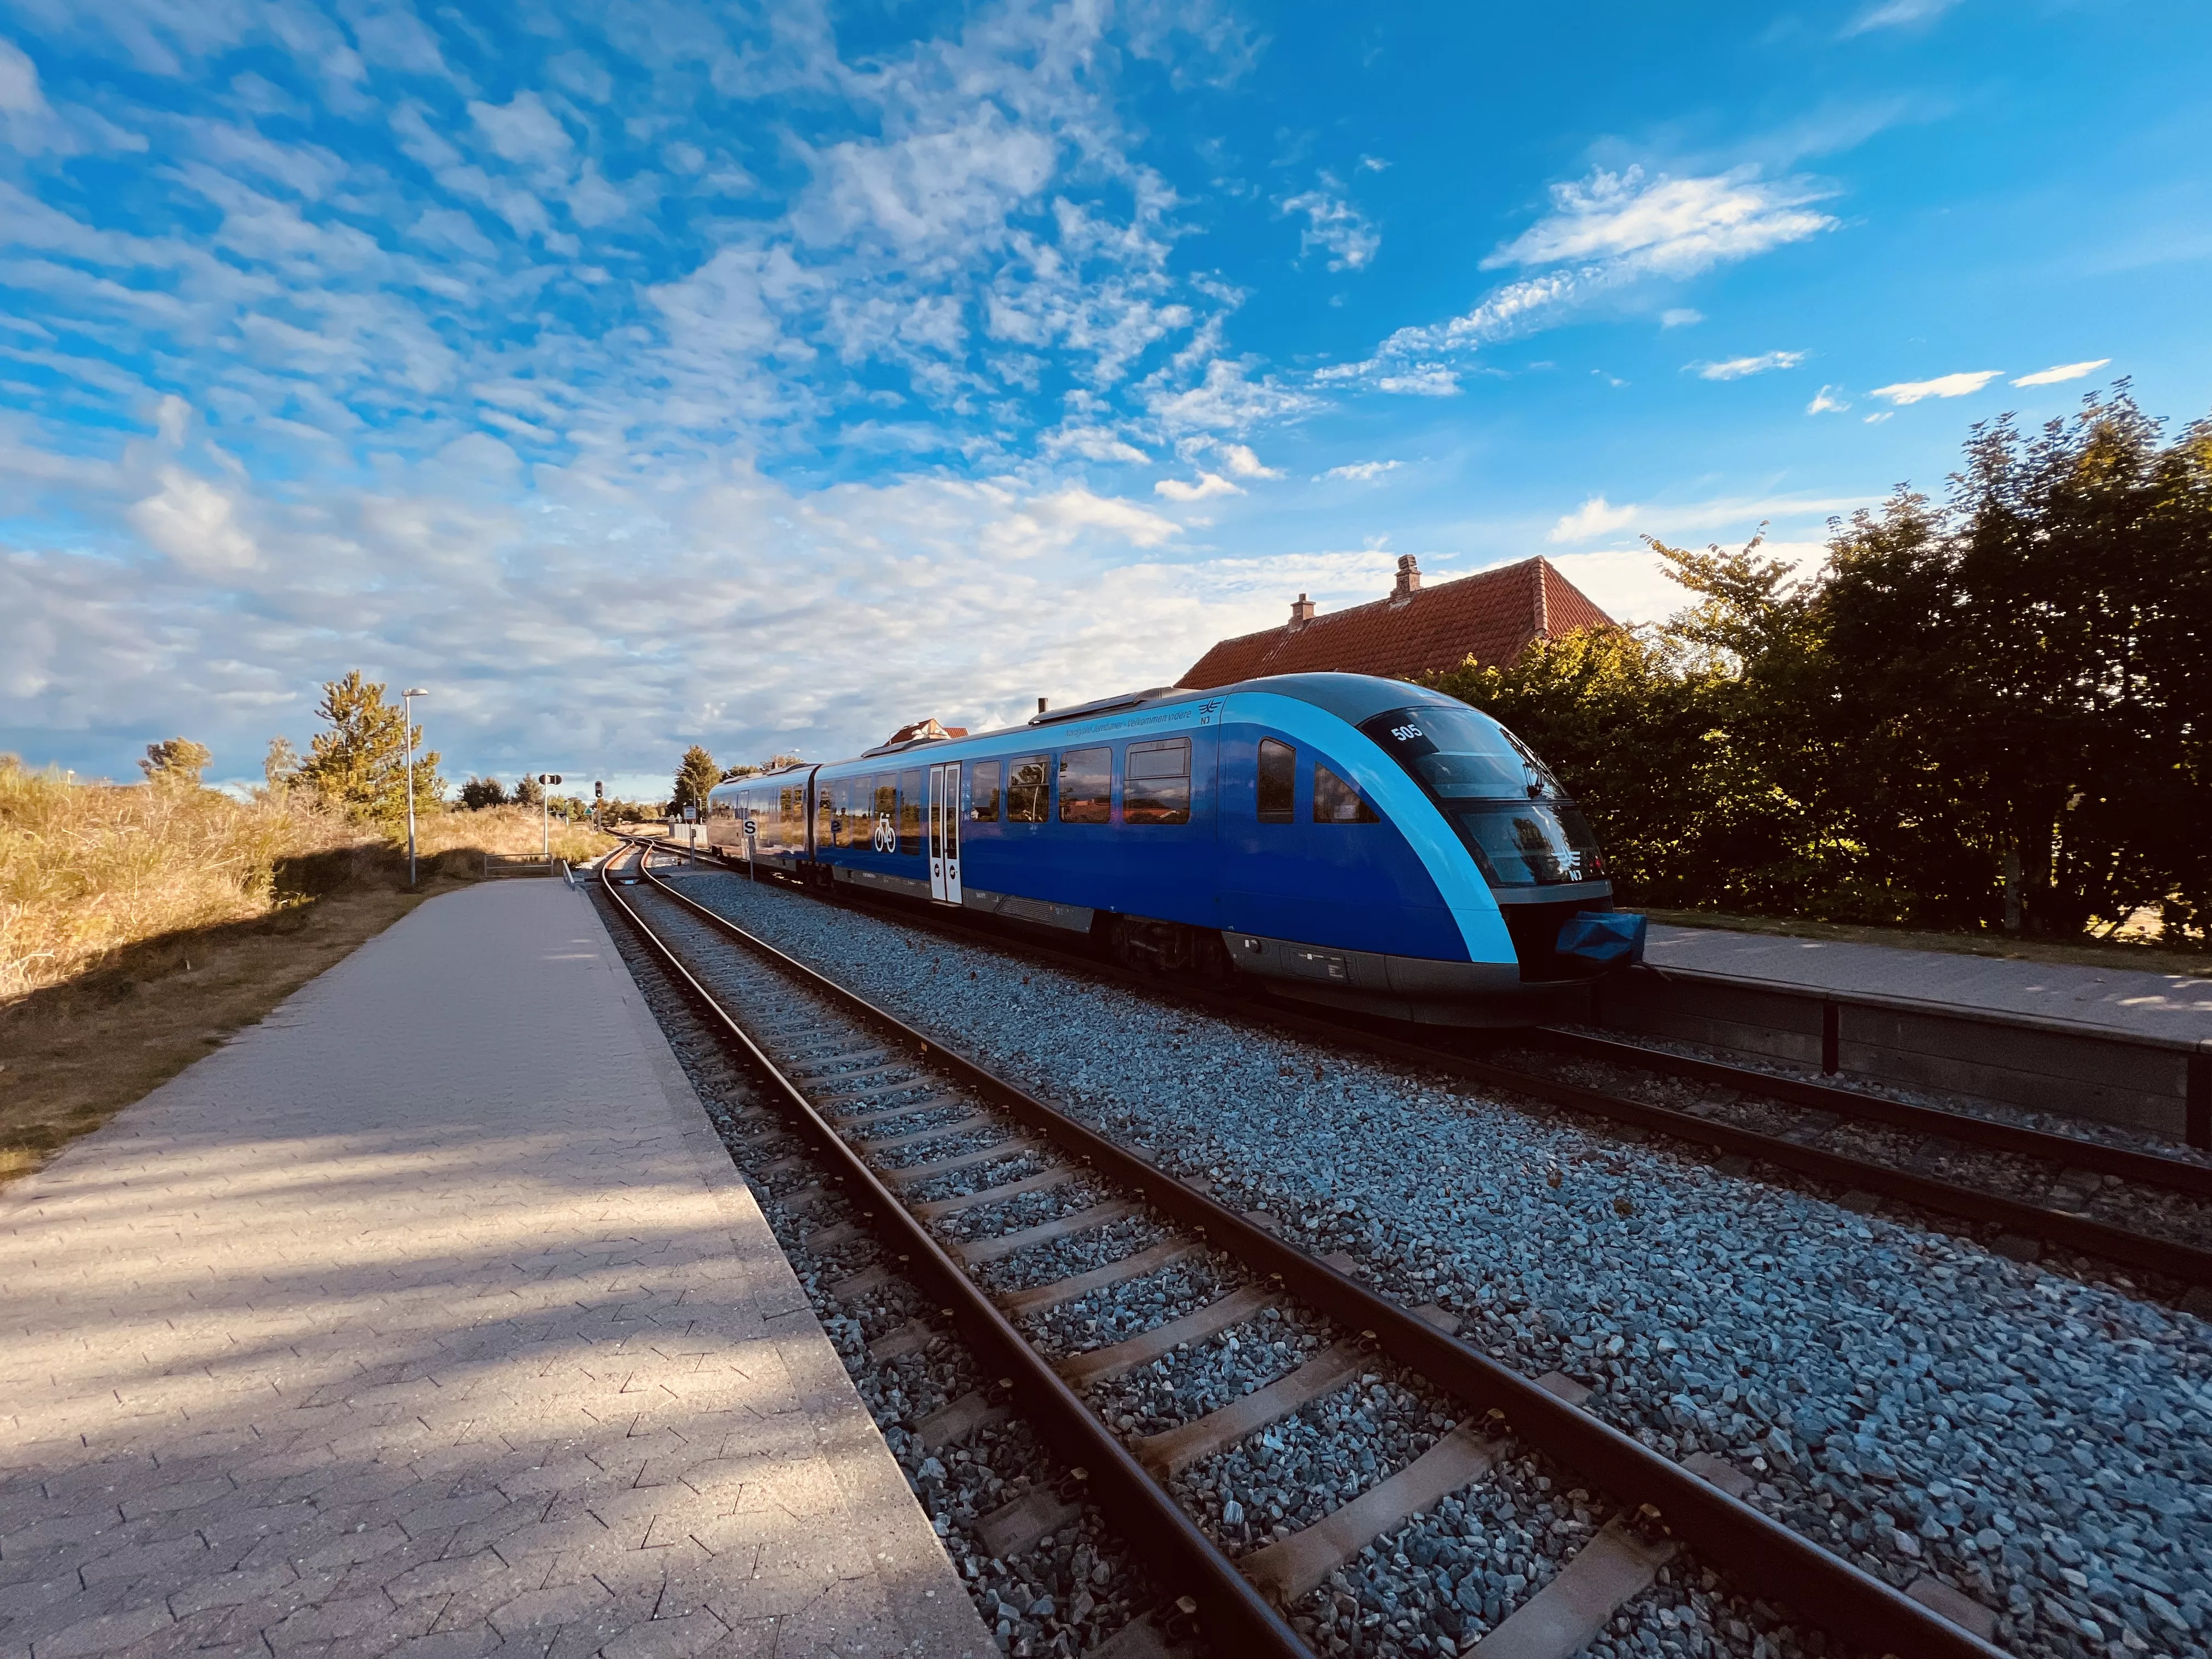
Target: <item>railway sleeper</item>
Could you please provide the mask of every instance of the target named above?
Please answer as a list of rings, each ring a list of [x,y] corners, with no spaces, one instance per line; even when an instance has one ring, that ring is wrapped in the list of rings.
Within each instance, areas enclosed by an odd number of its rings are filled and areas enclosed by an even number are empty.
[[[1502,1452],[1491,1437],[1504,1422],[1495,1410],[1482,1430],[1464,1423],[1404,1468],[1302,1531],[1279,1538],[1235,1565],[1279,1612],[1313,1591],[1331,1573],[1422,1510],[1485,1477]],[[1589,1644],[1624,1603],[1645,1589],[1680,1546],[1657,1525],[1658,1511],[1646,1505],[1634,1516],[1616,1516],[1543,1587],[1475,1644],[1493,1659],[1563,1659]],[[1161,1483],[1352,1382],[1365,1363],[1371,1333],[1338,1341],[1289,1373],[1203,1417],[1129,1443],[1139,1464]],[[1248,1286],[1152,1331],[1058,1363],[1053,1369],[1073,1387],[1102,1380],[1224,1329],[1276,1299],[1260,1286]],[[1097,1269],[993,1298],[1005,1315],[1032,1312],[1158,1270],[1202,1247],[1180,1238],[1164,1242]],[[968,1267],[1130,1217],[1139,1206],[1114,1199],[1034,1226],[974,1241],[939,1241],[946,1255]],[[1063,1493],[1040,1487],[987,1516],[977,1534],[995,1554],[1019,1554],[1079,1511]],[[1164,1652],[1197,1605],[1187,1597],[1152,1620],[1139,1620],[1104,1645],[1103,1651]],[[948,1444],[1003,1410],[977,1391],[927,1419],[928,1443]],[[1063,1167],[1035,1177],[911,1210],[923,1221],[1064,1182],[1077,1172]],[[1018,1139],[932,1164],[876,1174],[902,1185],[930,1173],[1035,1150],[1036,1143]],[[1915,1585],[1908,1599],[1976,1637],[1978,1607],[1939,1606],[1940,1581]],[[1680,1471],[1730,1495],[1743,1491],[1744,1476],[1716,1460],[1691,1459]],[[979,1115],[931,1131],[862,1143],[872,1152],[975,1131],[994,1121]],[[917,1352],[939,1334],[918,1317],[870,1345],[887,1351]],[[1110,936],[1172,970],[1176,965],[1163,939],[1120,926]],[[1580,1407],[1589,1386],[1553,1372],[1535,1383],[1566,1405]],[[1456,1319],[1433,1308],[1410,1310],[1449,1334]],[[860,1230],[850,1222],[808,1236],[809,1245]],[[868,1279],[863,1272],[836,1287],[840,1292]]]

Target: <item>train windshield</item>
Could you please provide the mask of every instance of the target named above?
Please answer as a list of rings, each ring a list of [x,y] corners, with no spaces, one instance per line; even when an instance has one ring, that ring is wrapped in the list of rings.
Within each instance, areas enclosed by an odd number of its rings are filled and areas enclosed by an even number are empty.
[[[1447,805],[1446,813],[1472,851],[1485,876],[1493,887],[1510,888],[1556,885],[1607,878],[1603,859],[1595,839],[1579,808],[1566,800],[1531,799],[1518,802],[1468,802]]]
[[[1553,886],[1606,878],[1602,855],[1584,817],[1537,757],[1504,727],[1469,708],[1426,707],[1396,709],[1364,722],[1359,728],[1399,763],[1437,804],[1494,888]]]
[[[1435,707],[1399,709],[1362,722],[1359,729],[1386,750],[1433,796],[1442,799],[1530,798],[1560,794],[1557,782],[1535,756],[1502,726],[1470,708]]]

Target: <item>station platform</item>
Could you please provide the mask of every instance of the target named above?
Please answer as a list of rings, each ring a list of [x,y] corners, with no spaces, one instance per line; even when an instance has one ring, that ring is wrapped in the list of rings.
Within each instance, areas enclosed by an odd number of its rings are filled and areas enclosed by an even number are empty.
[[[1653,966],[1800,991],[1893,1004],[1905,1003],[2058,1024],[2165,1042],[2197,1043],[2212,1040],[2212,979],[2108,967],[2054,963],[1711,928],[1654,924],[1649,929],[1645,959]]]
[[[490,884],[432,899],[201,1061],[0,1197],[0,1659],[79,1659],[101,1654],[581,1655],[993,1655],[997,1650],[586,896],[556,878]]]

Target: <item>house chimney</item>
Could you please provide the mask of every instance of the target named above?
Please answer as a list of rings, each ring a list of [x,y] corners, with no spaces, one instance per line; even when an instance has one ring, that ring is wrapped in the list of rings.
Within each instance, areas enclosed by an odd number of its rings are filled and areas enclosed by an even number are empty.
[[[1305,593],[1301,592],[1291,609],[1290,628],[1297,629],[1314,618],[1316,608],[1316,605],[1309,599]]]
[[[1421,586],[1421,576],[1416,556],[1410,554],[1401,555],[1397,562],[1396,582],[1393,596],[1394,601],[1402,602],[1419,591]]]

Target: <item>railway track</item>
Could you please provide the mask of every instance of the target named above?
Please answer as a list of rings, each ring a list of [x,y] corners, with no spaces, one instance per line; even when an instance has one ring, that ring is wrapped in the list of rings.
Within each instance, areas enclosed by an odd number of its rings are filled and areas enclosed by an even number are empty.
[[[2212,1203],[2212,1166],[1987,1118],[1577,1031],[1547,1029],[1535,1033],[1536,1062],[1498,1058],[1498,1042],[1292,1009],[1278,1000],[1158,977],[1030,939],[1011,944],[963,921],[900,908],[897,922],[964,939],[989,938],[994,945],[1240,1018],[1261,1019],[1290,1033],[1422,1066],[1695,1147],[1716,1160],[1770,1165],[1841,1188],[1855,1206],[1885,1199],[1937,1216],[1996,1229],[1999,1247],[2020,1255],[2049,1246],[2171,1281],[2191,1307],[2212,1310],[2212,1251],[2187,1239],[2100,1219],[2085,1210],[2092,1192],[2069,1192],[2105,1178],[2182,1200],[2136,1206],[2179,1210],[2202,1226],[2211,1224],[2192,1206]],[[1638,1074],[1681,1079],[1717,1092],[1717,1101],[1674,1104],[1653,1098]],[[2014,1188],[2056,1188],[2056,1197],[2041,1200],[1957,1175],[2007,1176]],[[1877,1130],[1891,1130],[1888,1158],[1844,1149],[1837,1141],[1883,1139]],[[1978,1170],[1936,1149],[1962,1148],[2010,1167]],[[2028,1165],[2057,1174],[2053,1182],[2020,1178]],[[839,901],[893,914],[870,899],[840,894]],[[1576,1075],[1609,1073],[1603,1085]]]
[[[1533,1382],[1455,1340],[1449,1314],[1401,1305],[1231,1207],[775,950],[658,877],[641,847],[606,890],[643,940],[764,1080],[792,1126],[811,1142],[856,1218],[908,1276],[938,1297],[943,1315],[1003,1382],[951,1405],[933,1431],[949,1434],[1012,1401],[1065,1455],[1080,1491],[1034,1490],[984,1524],[1011,1542],[1050,1532],[1079,1496],[1100,1506],[1218,1651],[1291,1655],[1313,1651],[1292,1621],[1317,1590],[1370,1545],[1458,1493],[1502,1478],[1522,1457],[1545,1458],[1588,1482],[1565,1534],[1581,1545],[1533,1596],[1482,1621],[1494,1655],[1577,1652],[1684,1548],[1856,1646],[1913,1655],[1990,1655],[1999,1650],[1733,1497],[1731,1470],[1679,1465],[1578,1408],[1575,1384],[1559,1376]],[[1180,1477],[1336,1396],[1388,1392],[1394,1366],[1447,1402],[1403,1466],[1304,1524],[1228,1540],[1229,1507],[1196,1518]],[[1117,1382],[1193,1346],[1239,1332],[1263,1343],[1276,1331],[1279,1375],[1188,1420],[1139,1436],[1101,1414]],[[1170,1322],[1085,1349],[1051,1352],[1033,1336],[1036,1318],[1200,1255],[1230,1264],[1219,1297]],[[655,908],[703,924],[764,966],[742,999],[711,992],[653,922]],[[1058,1277],[1030,1283],[994,1270],[1050,1246],[1103,1234],[1128,1246]],[[1224,1542],[1251,1545],[1232,1560]]]

